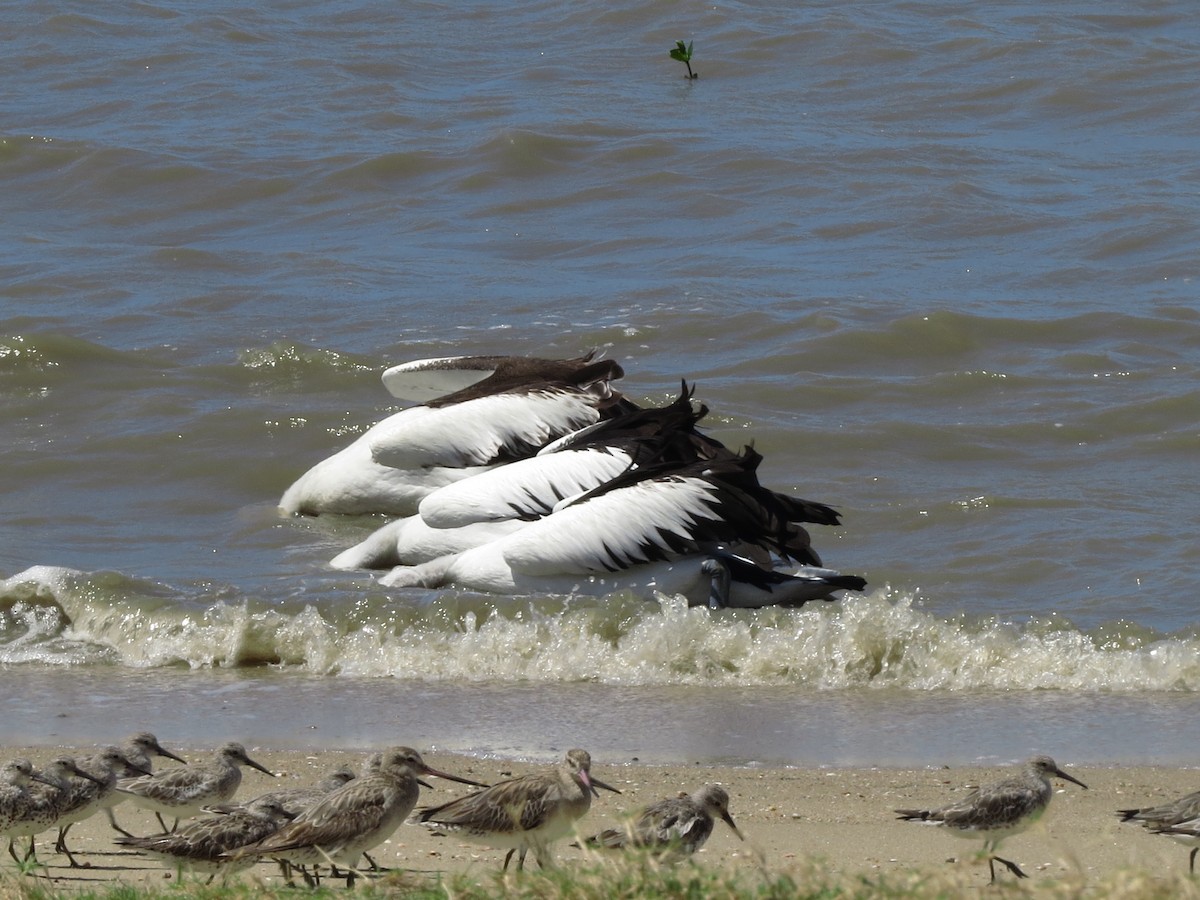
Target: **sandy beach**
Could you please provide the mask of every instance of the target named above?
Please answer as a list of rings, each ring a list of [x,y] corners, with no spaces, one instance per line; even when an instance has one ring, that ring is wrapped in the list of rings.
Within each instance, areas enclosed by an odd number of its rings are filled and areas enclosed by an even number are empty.
[[[988,882],[987,865],[971,859],[979,844],[955,838],[940,829],[898,821],[891,811],[897,807],[938,806],[961,796],[973,785],[1003,777],[1004,767],[800,769],[710,767],[698,765],[648,766],[625,760],[594,759],[592,772],[624,793],[619,796],[603,792],[580,827],[585,834],[607,827],[647,803],[715,781],[727,786],[731,812],[747,839],[743,844],[722,824],[697,859],[703,866],[765,866],[781,872],[817,859],[836,872],[866,874],[947,864],[952,859],[971,866],[979,885]],[[1191,769],[1148,767],[1079,768],[1062,759],[1059,764],[1089,786],[1089,791],[1059,781],[1047,816],[1031,830],[1005,841],[1004,853],[1035,879],[1073,873],[1091,879],[1130,865],[1159,872],[1187,871],[1187,848],[1118,821],[1115,809],[1159,803],[1200,788],[1200,772]],[[113,845],[113,832],[102,814],[72,828],[69,844],[84,867],[71,870],[64,856],[54,853],[49,832],[39,839],[39,857],[47,867],[40,873],[62,887],[114,880],[133,885],[161,885],[177,876],[158,862]],[[500,866],[504,853],[407,824],[372,854],[381,866],[431,874],[469,872],[486,876]],[[250,798],[267,789],[311,784],[338,765],[349,764],[361,771],[368,752],[331,749],[286,753],[250,746],[249,755],[281,776],[273,780],[248,768],[237,798]],[[474,758],[427,752],[424,757],[434,767],[489,783],[539,769],[544,763]],[[136,835],[158,832],[152,813],[123,804],[117,808],[119,822]],[[89,753],[93,748],[11,747],[2,751],[5,759],[22,756],[41,764],[66,752]],[[434,791],[423,791],[421,804],[447,801],[471,789],[433,778]],[[263,863],[237,877],[279,883],[278,867]],[[556,846],[556,859],[566,866],[584,855],[565,841]],[[189,760],[204,760],[205,750],[171,747]]]

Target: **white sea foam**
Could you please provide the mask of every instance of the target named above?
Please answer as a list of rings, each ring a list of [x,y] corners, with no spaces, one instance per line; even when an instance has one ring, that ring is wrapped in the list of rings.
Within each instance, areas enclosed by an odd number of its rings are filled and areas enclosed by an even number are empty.
[[[402,595],[365,598],[351,608],[302,604],[289,611],[222,591],[183,596],[161,585],[114,575],[38,566],[0,583],[0,613],[3,623],[0,661],[79,665],[116,662],[125,666],[232,667],[267,663],[316,674],[454,681],[563,683],[589,681],[615,685],[793,685],[805,689],[892,688],[927,690],[1191,691],[1200,688],[1200,643],[1194,638],[1138,633],[1119,640],[1083,632],[1054,618],[1023,623],[939,617],[921,608],[910,594],[883,589],[835,602],[792,609],[713,611],[665,596],[660,602],[567,600],[503,601],[448,594],[421,607]]]

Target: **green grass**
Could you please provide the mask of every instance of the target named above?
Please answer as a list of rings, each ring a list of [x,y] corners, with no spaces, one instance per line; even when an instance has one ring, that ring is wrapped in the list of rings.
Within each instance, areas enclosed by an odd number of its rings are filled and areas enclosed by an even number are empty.
[[[1034,898],[1044,900],[1200,900],[1200,881],[1179,873],[1156,873],[1134,870],[1118,871],[1093,880],[1073,875],[1050,879],[1034,877],[1021,882],[1005,877],[989,888],[980,881],[978,869],[972,862],[870,876],[836,874],[813,862],[781,872],[711,868],[689,863],[667,868],[647,859],[629,858],[568,869],[501,874],[492,872],[449,876],[439,880],[404,872],[389,873],[380,878],[357,883],[353,896],[360,898],[403,898],[407,900],[673,900],[905,900],[954,900],[966,896]],[[204,886],[201,879],[187,877],[154,889],[134,888],[116,883],[84,889],[62,889],[43,879],[9,871],[0,876],[0,900],[271,900],[320,900],[351,896],[340,884],[313,889],[268,887],[248,874],[225,885]]]

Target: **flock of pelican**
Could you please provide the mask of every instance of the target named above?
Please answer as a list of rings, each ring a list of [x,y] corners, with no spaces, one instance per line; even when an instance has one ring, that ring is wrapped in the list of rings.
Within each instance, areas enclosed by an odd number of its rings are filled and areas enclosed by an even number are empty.
[[[864,579],[824,568],[804,525],[839,525],[839,513],[829,506],[765,488],[757,478],[762,457],[749,446],[736,453],[698,428],[708,408],[694,402],[686,382],[674,403],[643,409],[622,395],[614,383],[625,374],[616,362],[587,355],[577,359],[551,360],[517,357],[457,357],[415,361],[387,369],[382,382],[394,397],[414,403],[375,424],[350,445],[312,467],[287,489],[279,505],[289,515],[384,515],[395,518],[330,562],[335,568],[387,570],[378,581],[390,587],[455,587],[492,594],[685,595],[691,604],[717,608],[795,605],[866,587]]]

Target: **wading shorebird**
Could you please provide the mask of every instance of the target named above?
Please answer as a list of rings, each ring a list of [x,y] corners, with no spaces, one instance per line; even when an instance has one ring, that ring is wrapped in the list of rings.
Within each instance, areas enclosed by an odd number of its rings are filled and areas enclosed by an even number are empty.
[[[519,852],[518,869],[522,869],[527,851],[533,850],[540,866],[546,868],[552,863],[548,845],[572,833],[577,820],[587,813],[593,796],[598,796],[597,786],[619,794],[619,790],[590,775],[591,757],[584,749],[572,749],[553,773],[527,775],[499,783],[481,791],[440,806],[422,810],[414,819],[415,823],[450,832],[464,839],[501,849],[509,848],[502,868],[506,870],[514,853]]]
[[[8,838],[8,850],[13,859],[20,865],[26,861],[16,854],[15,837],[24,836],[22,821],[31,805],[32,799],[29,789],[31,781],[37,781],[53,788],[57,786],[39,774],[28,759],[18,758],[9,761],[0,768],[0,838]]]
[[[164,813],[174,816],[176,828],[180,819],[196,816],[208,805],[227,802],[234,796],[242,781],[241,765],[246,765],[275,778],[274,773],[250,758],[242,744],[229,741],[219,749],[211,762],[177,767],[155,774],[118,781],[117,790],[127,794],[131,803],[156,812],[164,831],[168,831],[162,819]]]
[[[1195,858],[1200,850],[1200,790],[1183,796],[1169,803],[1151,807],[1117,810],[1122,822],[1135,822],[1141,824],[1152,833],[1163,834],[1182,844],[1192,847],[1189,859],[1189,872],[1195,874]]]
[[[236,860],[228,854],[236,849],[261,840],[274,833],[295,816],[276,802],[269,799],[253,801],[228,813],[201,818],[169,833],[144,837],[118,837],[114,843],[133,848],[157,857],[172,866],[209,874],[209,884],[218,874],[227,875],[251,866],[257,860],[252,855]]]
[[[676,797],[662,800],[647,806],[624,827],[607,829],[588,839],[585,844],[590,847],[615,849],[644,848],[663,856],[664,860],[674,861],[693,854],[700,849],[712,834],[716,818],[723,820],[740,840],[745,840],[729,812],[729,795],[721,785],[709,784],[689,796],[685,792]]]
[[[1028,876],[1014,863],[995,854],[1004,838],[1024,831],[1038,820],[1046,810],[1053,794],[1050,777],[1058,777],[1086,789],[1085,784],[1061,770],[1050,756],[1038,755],[1024,763],[1020,773],[976,789],[959,801],[938,809],[895,809],[899,819],[942,827],[958,837],[984,840],[983,851],[988,857],[991,880],[995,881],[994,862],[999,861],[1020,879]]]
[[[28,836],[31,840],[24,859],[36,862],[35,847],[35,836],[55,826],[79,801],[75,791],[75,780],[80,779],[94,791],[100,781],[77,766],[73,758],[64,756],[54,759],[44,769],[33,776],[40,784],[30,786],[23,814],[10,825],[7,832],[10,837]],[[67,856],[72,867],[80,866],[65,845],[61,849]]]
[[[90,756],[78,760],[79,774],[70,779],[69,794],[63,798],[56,823],[59,830],[55,849],[68,856],[72,866],[76,865],[66,842],[66,837],[73,824],[88,819],[116,793],[118,777],[134,777],[148,772],[128,759],[120,748],[111,745]]]
[[[229,854],[234,859],[267,857],[285,861],[296,868],[327,863],[348,868],[347,887],[352,886],[356,874],[353,868],[363,854],[389,838],[410,814],[418,799],[420,786],[430,787],[418,776],[427,775],[476,786],[482,783],[437,770],[425,763],[417,751],[408,747],[394,747],[384,752],[378,768],[337,788],[271,836]],[[305,880],[312,881],[305,871]]]
[[[186,764],[185,760],[161,746],[156,737],[151,732],[138,732],[127,737],[117,748],[130,765],[144,774],[151,774],[153,770],[153,761],[155,757],[162,757]],[[132,836],[117,824],[113,808],[128,796],[113,789],[104,792],[99,803],[113,829],[126,836]],[[129,775],[137,774],[131,771]]]
[[[273,803],[278,805],[294,818],[307,810],[333,791],[353,780],[357,776],[349,766],[341,766],[329,772],[321,781],[308,787],[286,788],[267,792],[239,803],[216,804],[205,807],[205,811],[221,814],[229,814],[248,807],[255,803]]]

